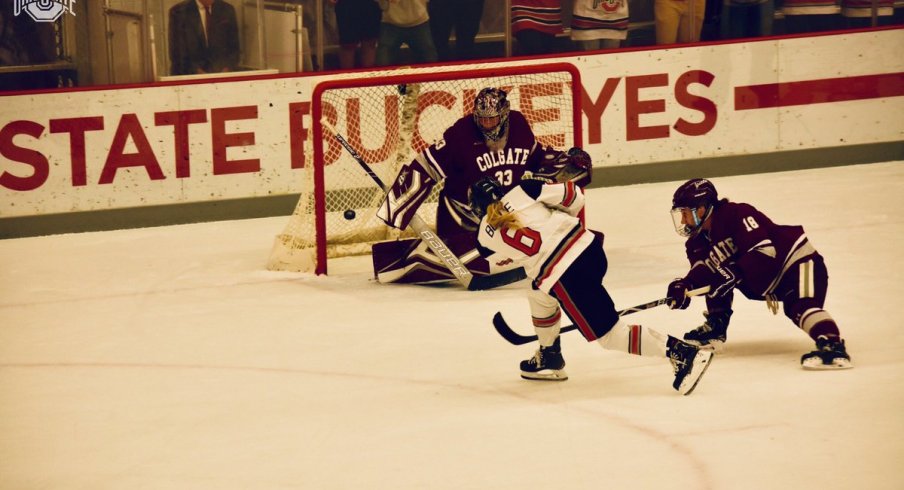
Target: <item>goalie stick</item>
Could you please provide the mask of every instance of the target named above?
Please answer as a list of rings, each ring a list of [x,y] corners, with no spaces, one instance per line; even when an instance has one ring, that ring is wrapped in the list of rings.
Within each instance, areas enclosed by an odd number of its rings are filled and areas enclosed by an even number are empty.
[[[517,345],[521,345],[538,340],[538,335],[522,335],[517,333],[510,327],[502,316],[501,312],[497,312],[493,318],[493,324],[498,333],[506,340],[512,344]],[[656,307],[667,303],[668,298],[661,298],[649,302],[631,307],[617,312],[619,316],[629,315],[634,313]],[[709,285],[685,292],[688,297],[700,295],[709,292],[710,288]],[[577,329],[577,325],[569,325],[561,328],[560,334]]]
[[[472,291],[490,289],[512,283],[527,277],[523,268],[518,268],[495,274],[475,277],[437,234],[432,231],[419,215],[415,214],[408,225],[413,229],[463,286]],[[382,190],[388,193],[389,189],[370,166],[341,134],[324,118],[320,123],[329,130],[343,147],[356,161]]]

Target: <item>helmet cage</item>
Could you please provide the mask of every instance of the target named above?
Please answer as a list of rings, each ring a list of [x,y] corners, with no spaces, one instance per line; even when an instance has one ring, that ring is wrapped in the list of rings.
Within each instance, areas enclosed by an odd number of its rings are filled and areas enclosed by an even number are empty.
[[[488,140],[497,141],[504,135],[507,128],[510,105],[505,91],[497,88],[484,88],[476,95],[474,103],[474,109],[472,115],[475,123],[483,134]]]

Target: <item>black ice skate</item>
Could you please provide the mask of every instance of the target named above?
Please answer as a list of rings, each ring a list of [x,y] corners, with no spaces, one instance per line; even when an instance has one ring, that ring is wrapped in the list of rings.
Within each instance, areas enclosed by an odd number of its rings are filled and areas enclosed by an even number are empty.
[[[853,367],[849,356],[846,351],[844,340],[839,338],[831,339],[821,335],[816,341],[816,350],[803,355],[801,359],[801,364],[804,369],[811,370],[825,370],[848,369]]]
[[[684,334],[683,338],[686,342],[697,346],[706,347],[715,350],[720,350],[726,341],[727,335],[727,322],[720,319],[710,318],[705,312],[704,314],[707,318],[705,322],[700,326]]]
[[[710,364],[714,351],[693,345],[670,336],[669,343],[670,345],[667,354],[674,368],[675,376],[673,387],[683,395],[689,395],[695,388]]]
[[[562,381],[567,380],[567,375],[563,369],[565,365],[564,359],[561,353],[560,338],[557,337],[554,343],[548,347],[540,347],[532,358],[521,362],[520,366],[522,378],[532,380],[555,381]]]

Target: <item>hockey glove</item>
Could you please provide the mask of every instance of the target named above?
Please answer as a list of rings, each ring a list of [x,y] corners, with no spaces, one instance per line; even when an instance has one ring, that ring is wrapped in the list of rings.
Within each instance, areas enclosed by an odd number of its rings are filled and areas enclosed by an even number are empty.
[[[592,161],[590,155],[582,149],[578,147],[572,147],[567,153],[571,164],[583,169],[588,170],[592,169]]]
[[[561,152],[557,154],[551,154],[546,157],[547,161],[537,170],[525,173],[523,178],[528,179],[539,180],[545,183],[562,183],[570,181],[583,188],[591,182],[592,161],[589,154],[578,147],[574,147],[565,152]]]
[[[686,294],[688,290],[692,289],[690,284],[683,278],[677,278],[670,283],[668,287],[667,296],[668,305],[670,309],[685,309],[691,304],[691,298]]]
[[[741,277],[737,270],[737,266],[733,264],[724,262],[714,266],[714,272],[710,280],[708,281],[711,287],[710,291],[707,295],[708,298],[716,299],[724,297],[731,293],[736,286],[740,283]]]

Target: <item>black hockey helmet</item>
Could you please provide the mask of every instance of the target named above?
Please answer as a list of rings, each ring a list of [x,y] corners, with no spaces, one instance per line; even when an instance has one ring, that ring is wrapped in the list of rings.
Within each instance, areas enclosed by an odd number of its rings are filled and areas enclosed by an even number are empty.
[[[474,214],[479,218],[484,216],[489,205],[502,199],[504,193],[501,184],[493,177],[488,176],[480,179],[469,187],[468,196],[471,209]]]
[[[673,196],[671,213],[675,228],[679,235],[687,237],[695,235],[712,212],[714,206],[719,199],[716,188],[709,180],[701,178],[695,178],[687,181],[676,190]],[[702,216],[697,212],[700,207],[705,208]]]
[[[475,98],[474,103],[473,118],[475,123],[486,138],[493,141],[499,140],[505,133],[507,126],[510,109],[510,104],[507,98],[507,94],[503,89],[488,87],[481,90]]]

